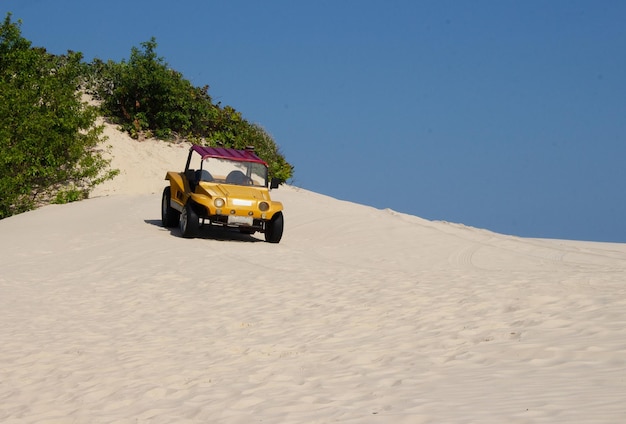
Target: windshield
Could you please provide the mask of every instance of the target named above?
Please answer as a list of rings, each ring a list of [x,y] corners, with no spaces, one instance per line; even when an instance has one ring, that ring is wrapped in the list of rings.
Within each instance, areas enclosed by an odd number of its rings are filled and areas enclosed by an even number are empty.
[[[204,171],[208,171],[209,175],[202,178],[203,180],[229,184],[267,187],[267,167],[263,164],[259,163],[238,161],[218,158],[208,158],[202,161],[201,168]]]

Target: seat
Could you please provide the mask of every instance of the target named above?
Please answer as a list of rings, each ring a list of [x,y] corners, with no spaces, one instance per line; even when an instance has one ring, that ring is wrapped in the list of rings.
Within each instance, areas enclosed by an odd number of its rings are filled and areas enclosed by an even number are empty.
[[[191,192],[194,192],[197,184],[196,179],[196,173],[193,169],[189,169],[185,171],[185,178],[187,181],[189,185]]]
[[[203,181],[207,182],[211,182],[215,180],[213,179],[212,175],[209,172],[209,171],[202,169],[203,170],[199,170],[195,171],[195,177],[197,182]]]
[[[250,179],[242,172],[238,170],[235,170],[230,172],[227,176],[226,181],[227,184],[244,185],[249,185],[250,183]]]

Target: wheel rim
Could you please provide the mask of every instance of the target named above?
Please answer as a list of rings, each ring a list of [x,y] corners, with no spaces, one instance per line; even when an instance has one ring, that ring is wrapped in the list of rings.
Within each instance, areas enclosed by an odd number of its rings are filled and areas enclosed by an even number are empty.
[[[167,201],[167,196],[164,195],[162,201],[162,216],[164,219],[167,215],[167,206],[168,208]]]
[[[187,212],[186,208],[183,210],[181,214],[180,221],[180,225],[181,231],[184,233],[186,231],[187,225],[187,220],[188,222],[187,216]]]

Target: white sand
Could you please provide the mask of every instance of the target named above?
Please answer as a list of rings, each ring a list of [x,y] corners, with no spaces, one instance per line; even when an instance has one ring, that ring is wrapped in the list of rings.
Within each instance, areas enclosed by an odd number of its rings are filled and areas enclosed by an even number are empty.
[[[96,192],[99,197],[73,204],[47,207],[0,221],[0,423],[620,423],[626,418],[626,245],[518,238],[444,222],[436,222],[341,201],[292,187],[282,187],[271,194],[285,205],[285,236],[277,246],[229,232],[204,229],[199,239],[188,240],[160,226],[160,197],[165,171],[183,168],[187,147],[128,140],[109,129],[116,167],[123,167],[123,174]]]

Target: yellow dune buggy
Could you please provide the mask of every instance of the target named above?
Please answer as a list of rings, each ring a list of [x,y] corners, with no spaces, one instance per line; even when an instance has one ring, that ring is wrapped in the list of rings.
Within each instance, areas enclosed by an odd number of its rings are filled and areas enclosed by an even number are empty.
[[[282,238],[284,222],[282,202],[272,201],[270,197],[270,189],[278,188],[280,181],[273,179],[268,181],[268,165],[254,153],[252,149],[240,150],[228,148],[193,145],[190,149],[188,158],[183,172],[168,171],[164,179],[169,180],[169,186],[165,187],[162,197],[162,226],[167,227],[174,227],[178,225],[182,236],[186,238],[197,237],[201,223],[237,228],[243,233],[250,234],[257,232],[264,233],[265,240],[270,243],[278,243]]]

